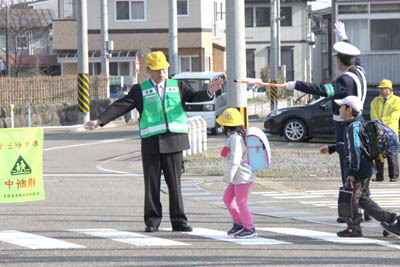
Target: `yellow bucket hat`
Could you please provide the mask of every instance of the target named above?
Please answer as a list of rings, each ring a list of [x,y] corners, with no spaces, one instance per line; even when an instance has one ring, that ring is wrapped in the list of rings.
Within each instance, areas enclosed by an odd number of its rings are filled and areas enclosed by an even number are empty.
[[[169,66],[169,64],[163,52],[161,51],[155,51],[148,54],[147,53],[146,60],[146,64],[150,69],[155,70],[159,70],[170,67]]]
[[[228,108],[217,118],[216,122],[221,125],[226,126],[237,126],[244,125],[244,123],[242,117],[240,113],[237,109],[233,108]]]
[[[380,88],[388,88],[392,89],[392,82],[390,80],[384,79],[384,81],[383,79],[377,87]]]

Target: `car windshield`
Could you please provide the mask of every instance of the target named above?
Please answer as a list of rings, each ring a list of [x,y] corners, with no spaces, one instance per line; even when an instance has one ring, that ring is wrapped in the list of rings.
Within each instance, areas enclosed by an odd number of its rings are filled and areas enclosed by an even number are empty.
[[[208,89],[209,80],[202,80],[188,79],[184,79],[183,82],[191,87],[197,92],[197,91],[206,90]]]

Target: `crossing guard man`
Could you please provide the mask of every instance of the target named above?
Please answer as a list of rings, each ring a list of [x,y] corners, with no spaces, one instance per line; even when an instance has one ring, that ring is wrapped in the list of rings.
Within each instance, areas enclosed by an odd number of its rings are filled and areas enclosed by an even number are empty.
[[[160,193],[161,171],[168,187],[169,199],[169,209],[172,231],[190,232],[193,228],[188,225],[184,209],[181,191],[181,173],[183,157],[182,151],[190,148],[188,137],[188,121],[187,116],[183,109],[182,104],[186,102],[198,102],[210,100],[216,91],[222,87],[222,79],[209,82],[207,90],[197,91],[182,82],[167,78],[169,65],[163,52],[155,51],[148,54],[146,58],[147,71],[151,78],[134,85],[127,95],[118,100],[111,105],[95,120],[87,122],[86,126],[92,130],[107,123],[136,108],[140,114],[139,123],[141,142],[141,150],[144,180],[145,196],[144,210],[145,232],[157,232],[161,222],[162,216],[162,208],[160,200]]]
[[[397,133],[399,128],[400,106],[400,98],[393,94],[392,82],[389,80],[383,79],[378,86],[381,95],[374,98],[370,105],[370,116],[372,120],[379,120],[383,123],[391,128]],[[391,182],[397,182],[399,174],[398,155],[396,154],[394,155],[388,155],[387,159],[388,163],[389,178]],[[373,181],[384,181],[384,162],[381,162],[378,158],[375,163],[377,170],[376,177]]]
[[[365,72],[360,65],[360,61],[357,56],[360,54],[360,50],[350,43],[346,34],[344,24],[339,21],[335,23],[335,28],[334,30],[339,41],[334,44],[333,48],[337,53],[337,63],[338,69],[344,73],[333,82],[328,84],[311,83],[300,81],[292,81],[285,83],[287,91],[295,89],[302,92],[310,94],[328,97],[332,97],[334,99],[342,99],[348,96],[353,95],[358,96],[364,105],[367,89]],[[336,148],[339,155],[342,183],[344,186],[347,176],[347,170],[345,167],[345,163],[346,157],[344,145],[344,136],[347,123],[340,118],[339,113],[339,106],[332,100],[333,112],[333,119],[335,123]],[[338,218],[338,222],[343,223],[345,222],[344,218]]]

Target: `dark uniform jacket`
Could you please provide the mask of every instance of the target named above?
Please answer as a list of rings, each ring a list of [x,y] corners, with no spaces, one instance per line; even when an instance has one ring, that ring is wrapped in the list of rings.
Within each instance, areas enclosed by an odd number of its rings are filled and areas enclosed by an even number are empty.
[[[142,152],[146,154],[161,153],[170,153],[177,152],[189,149],[190,147],[188,135],[184,133],[172,133],[168,131],[165,133],[151,136],[147,138],[142,138],[141,146]],[[139,84],[134,84],[127,95],[118,100],[108,107],[98,118],[101,122],[100,126],[103,126],[120,116],[136,108],[140,114],[142,114],[143,108],[143,98],[141,89]],[[190,87],[181,81],[178,84],[180,92],[182,105],[186,102],[198,102],[210,100],[207,90],[196,92]]]
[[[363,125],[364,120],[362,115],[359,115],[358,117],[350,121],[348,121],[349,125],[346,129],[345,136],[345,142],[344,142],[346,154],[346,166],[348,169],[348,175],[356,177],[357,180],[363,180],[372,176],[373,172],[373,163],[367,156],[363,149],[363,146],[366,135]],[[332,153],[336,151],[336,145],[331,145],[333,146],[329,146],[329,153]]]
[[[342,99],[350,95],[358,96],[356,83],[351,76],[343,74],[337,78],[332,84],[334,90],[334,94],[331,98],[338,99]],[[323,84],[302,82],[303,81],[296,81],[295,89],[302,92],[314,95],[324,96],[328,96],[326,88]],[[363,79],[359,73],[356,69],[357,66],[360,66],[360,61],[359,57],[356,57],[355,66],[351,67],[348,71],[354,73],[358,78],[362,85]],[[340,106],[333,101],[332,102],[333,110],[333,114],[339,116],[339,110]],[[367,88],[363,88],[365,93],[366,94]]]

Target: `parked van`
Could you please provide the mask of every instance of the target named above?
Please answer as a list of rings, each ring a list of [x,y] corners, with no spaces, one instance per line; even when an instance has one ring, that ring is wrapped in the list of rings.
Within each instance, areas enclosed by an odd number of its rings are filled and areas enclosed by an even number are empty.
[[[210,101],[198,102],[190,102],[184,103],[184,109],[188,116],[199,116],[203,117],[207,124],[207,128],[210,129],[212,134],[218,134],[218,125],[216,122],[216,118],[222,114],[227,107],[227,94],[225,78],[225,74],[222,72],[183,72],[174,76],[173,79],[181,80],[190,86],[196,91],[207,90],[210,80],[215,80],[221,77],[224,81],[221,90],[217,91],[214,98]]]

